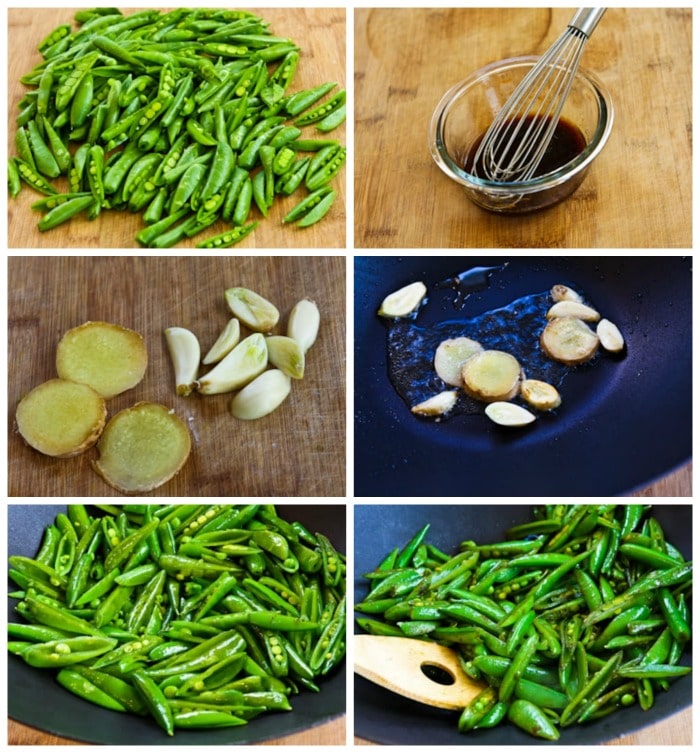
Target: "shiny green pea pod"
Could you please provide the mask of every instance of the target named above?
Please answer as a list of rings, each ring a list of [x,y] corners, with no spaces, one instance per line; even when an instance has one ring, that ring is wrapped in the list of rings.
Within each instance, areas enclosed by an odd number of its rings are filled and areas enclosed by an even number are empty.
[[[544,711],[533,703],[523,699],[518,699],[512,702],[508,710],[508,719],[514,724],[532,736],[548,740],[558,740],[560,735],[558,730]]]

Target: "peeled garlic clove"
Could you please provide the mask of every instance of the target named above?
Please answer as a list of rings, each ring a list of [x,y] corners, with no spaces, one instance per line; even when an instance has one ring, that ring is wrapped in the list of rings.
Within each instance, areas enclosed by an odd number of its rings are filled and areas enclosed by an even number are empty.
[[[533,379],[526,379],[521,382],[520,389],[521,395],[525,401],[535,409],[546,411],[553,410],[561,405],[561,396],[554,386],[544,381]]]
[[[411,411],[416,414],[427,416],[439,416],[449,413],[457,402],[457,391],[443,391],[412,407]]]
[[[302,352],[305,353],[314,343],[317,337],[320,324],[320,313],[318,307],[315,302],[308,299],[303,299],[296,304],[290,313],[287,326],[287,336],[292,338],[298,342]]]
[[[305,367],[305,357],[298,342],[293,338],[279,335],[281,336],[270,336],[266,338],[266,342],[268,350],[268,357],[270,364],[279,369],[292,378],[297,379],[303,378]]]
[[[561,301],[572,301],[580,303],[583,303],[583,300],[579,293],[567,286],[562,284],[557,284],[552,287],[550,293],[552,300],[556,302]]]
[[[230,352],[240,340],[240,323],[238,319],[232,318],[228,323],[206,355],[202,362],[206,365],[218,362]]]
[[[272,330],[279,320],[279,311],[271,302],[255,292],[243,287],[234,287],[225,291],[225,296],[228,307],[237,318],[250,329],[256,332],[268,332]]]
[[[391,318],[397,318],[406,317],[413,313],[420,305],[427,293],[427,288],[423,282],[415,282],[403,287],[387,296],[383,301],[377,313],[380,316]]]
[[[526,409],[513,403],[500,401],[491,403],[486,407],[485,412],[488,417],[494,422],[502,426],[519,427],[527,425],[536,420],[536,416]]]
[[[600,314],[593,308],[585,304],[574,301],[566,300],[555,303],[547,312],[547,318],[550,319],[562,317],[574,317],[587,322],[597,322],[600,318]]]
[[[612,322],[606,319],[601,319],[598,323],[596,330],[601,345],[606,351],[616,353],[621,352],[625,344],[624,338],[618,327]]]
[[[272,412],[284,401],[291,391],[291,378],[279,369],[271,369],[261,374],[241,390],[231,401],[230,410],[234,417],[245,420],[252,420],[260,418]]]
[[[222,360],[210,371],[199,380],[197,388],[201,394],[218,394],[232,391],[244,386],[264,371],[268,363],[268,353],[264,335],[258,333],[254,333],[243,340]]]
[[[170,327],[163,330],[174,368],[176,391],[179,396],[187,396],[192,392],[196,385],[200,359],[200,346],[196,336],[186,328],[180,327]]]

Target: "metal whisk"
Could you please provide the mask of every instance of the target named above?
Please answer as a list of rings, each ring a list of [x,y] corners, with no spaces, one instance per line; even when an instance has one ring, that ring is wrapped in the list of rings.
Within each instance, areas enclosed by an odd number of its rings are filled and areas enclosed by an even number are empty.
[[[480,176],[496,182],[519,182],[529,180],[535,172],[551,141],[576,73],[585,45],[604,13],[605,8],[581,8],[576,13],[563,33],[534,66],[508,99],[486,132],[474,156],[472,169]]]

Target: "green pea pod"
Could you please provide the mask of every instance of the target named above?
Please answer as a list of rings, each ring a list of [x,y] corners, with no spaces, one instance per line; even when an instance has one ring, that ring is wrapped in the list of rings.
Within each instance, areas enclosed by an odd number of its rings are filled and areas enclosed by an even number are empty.
[[[33,643],[44,643],[71,637],[72,634],[42,625],[18,623],[8,623],[7,628],[7,632],[8,638],[14,638]]]
[[[98,627],[85,620],[72,614],[66,610],[29,596],[24,601],[28,613],[33,620],[41,624],[67,632],[96,637],[105,637]]]
[[[93,686],[97,688],[119,704],[123,709],[139,714],[145,714],[145,707],[140,697],[131,684],[121,678],[84,665],[75,665],[70,672],[81,677]]]
[[[79,636],[81,637],[65,638],[32,645],[21,654],[24,661],[31,666],[40,668],[61,667],[87,662],[109,651],[117,645],[117,640],[103,636]]]
[[[138,693],[139,693],[146,707],[157,723],[170,736],[174,735],[174,720],[172,711],[165,696],[153,679],[143,671],[138,670],[133,672],[130,676]]]
[[[346,100],[346,90],[344,89],[337,93],[332,97],[316,107],[307,112],[295,121],[295,125],[302,127],[314,123],[321,120],[345,104]]]
[[[329,162],[321,168],[313,172],[309,171],[306,176],[305,181],[305,185],[309,191],[314,191],[330,181],[338,174],[345,163],[347,155],[347,148],[341,147],[330,162]]]
[[[473,730],[495,706],[498,702],[498,697],[497,692],[494,688],[488,687],[477,695],[461,712],[458,722],[458,728],[460,732],[467,732]]]
[[[83,675],[73,669],[65,668],[58,672],[56,678],[60,685],[75,695],[99,706],[115,711],[126,712],[127,708],[115,698],[94,684]]]
[[[529,734],[535,737],[554,741],[558,740],[560,736],[559,732],[546,713],[532,702],[522,699],[517,699],[511,703],[508,712],[508,719],[514,724]]]
[[[343,104],[320,120],[316,125],[317,130],[327,133],[337,128],[345,122],[347,114],[345,102]]]
[[[575,722],[585,710],[586,705],[599,696],[605,689],[617,674],[622,660],[622,652],[615,652],[605,663],[577,693],[572,699],[569,704],[562,712],[560,719],[561,726],[567,726]]]
[[[59,176],[61,171],[56,159],[43,138],[35,121],[33,120],[27,124],[27,132],[34,161],[37,170],[43,175],[50,178],[54,178]]]
[[[38,225],[39,230],[43,232],[50,230],[71,219],[75,216],[88,209],[95,203],[95,197],[91,194],[75,197],[57,206],[48,212],[39,220]]]
[[[298,92],[290,96],[285,103],[285,109],[288,114],[292,116],[299,115],[313,105],[336,87],[338,83],[332,82],[328,82],[318,86]]]
[[[230,230],[199,242],[196,247],[199,248],[227,248],[236,244],[252,232],[259,223],[257,222],[248,223],[250,224],[235,227]]]

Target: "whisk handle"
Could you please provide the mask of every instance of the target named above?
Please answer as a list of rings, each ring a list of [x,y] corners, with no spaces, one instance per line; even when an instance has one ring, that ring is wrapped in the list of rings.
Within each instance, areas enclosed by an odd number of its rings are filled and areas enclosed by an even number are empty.
[[[567,26],[577,29],[587,37],[590,37],[605,12],[606,8],[579,8]]]

